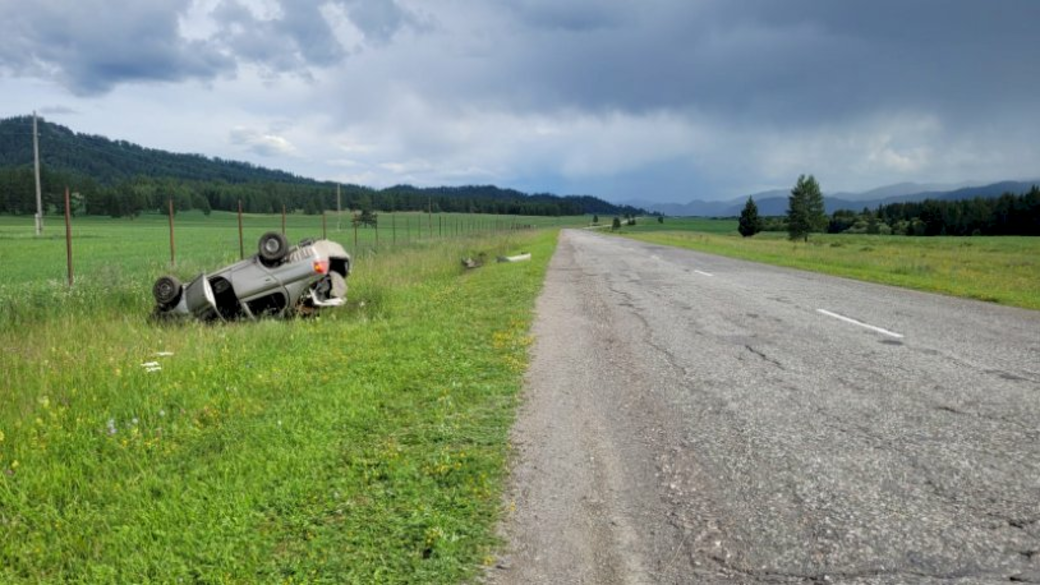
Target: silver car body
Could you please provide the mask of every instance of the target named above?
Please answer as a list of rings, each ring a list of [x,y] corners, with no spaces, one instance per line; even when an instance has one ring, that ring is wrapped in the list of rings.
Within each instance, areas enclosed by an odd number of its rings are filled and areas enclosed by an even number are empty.
[[[255,318],[266,315],[281,316],[299,313],[309,313],[321,308],[339,306],[346,302],[346,279],[351,269],[351,257],[340,244],[329,240],[305,240],[290,249],[283,259],[275,263],[264,262],[258,254],[213,273],[203,273],[184,286],[176,302],[156,307],[156,314],[193,316],[203,320],[246,318]]]

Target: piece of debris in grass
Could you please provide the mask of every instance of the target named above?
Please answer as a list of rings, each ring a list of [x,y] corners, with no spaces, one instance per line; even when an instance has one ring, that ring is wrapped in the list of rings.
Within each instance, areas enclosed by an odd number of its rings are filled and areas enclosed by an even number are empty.
[[[158,362],[153,361],[149,362],[145,362],[141,364],[141,367],[145,368],[146,371],[150,373],[152,372],[159,371],[163,368],[161,366]]]
[[[486,253],[482,252],[477,255],[477,258],[469,257],[462,259],[462,264],[465,268],[469,269],[473,269],[481,267],[484,263],[486,258]]]
[[[173,352],[167,351],[160,351],[155,353],[155,356],[160,357],[167,357],[172,356],[175,354]]]
[[[518,255],[510,256],[499,256],[497,259],[498,262],[517,262],[526,261],[531,259],[531,254],[529,253],[522,252]]]

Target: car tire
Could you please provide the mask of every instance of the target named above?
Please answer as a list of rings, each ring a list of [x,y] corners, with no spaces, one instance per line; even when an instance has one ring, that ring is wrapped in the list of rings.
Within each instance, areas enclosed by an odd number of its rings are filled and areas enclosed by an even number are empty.
[[[284,259],[288,252],[289,248],[288,242],[284,235],[278,232],[269,232],[260,237],[258,246],[260,258],[268,265],[275,264]]]
[[[175,277],[170,275],[166,275],[159,278],[153,285],[153,295],[157,303],[161,306],[166,307],[174,305],[179,299],[183,289],[181,282]]]

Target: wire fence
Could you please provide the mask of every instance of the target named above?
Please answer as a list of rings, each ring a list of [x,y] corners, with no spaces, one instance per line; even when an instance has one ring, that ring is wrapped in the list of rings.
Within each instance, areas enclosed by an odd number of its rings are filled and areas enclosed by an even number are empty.
[[[50,224],[42,236],[31,237],[32,229],[14,228],[25,218],[0,217],[0,284],[60,277],[57,247],[64,243],[66,264],[64,278],[69,287],[75,283],[75,276],[117,270],[154,272],[167,269],[192,269],[204,262],[230,261],[251,256],[259,236],[270,231],[280,231],[291,242],[320,238],[335,240],[353,253],[381,252],[443,238],[461,238],[545,227],[579,225],[588,220],[580,217],[507,216],[418,212],[386,212],[367,214],[354,210],[324,212],[318,215],[294,213],[284,209],[280,215],[246,214],[241,211],[204,213],[197,211],[178,213],[172,201],[167,202],[165,214],[147,214],[131,220],[71,215],[67,192],[64,213],[65,233],[59,236]]]

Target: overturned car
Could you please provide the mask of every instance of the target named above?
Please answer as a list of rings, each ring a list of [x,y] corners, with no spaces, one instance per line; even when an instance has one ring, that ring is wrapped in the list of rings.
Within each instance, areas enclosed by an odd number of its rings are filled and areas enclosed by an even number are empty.
[[[228,320],[266,316],[287,316],[312,313],[320,308],[340,306],[345,303],[347,290],[346,279],[351,269],[351,258],[340,244],[326,239],[308,239],[291,248],[283,233],[269,232],[260,237],[258,254],[213,273],[199,275],[185,286],[172,275],[161,276],[152,287],[156,304],[154,315],[160,317],[193,316],[202,320]]]

